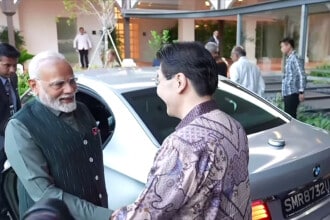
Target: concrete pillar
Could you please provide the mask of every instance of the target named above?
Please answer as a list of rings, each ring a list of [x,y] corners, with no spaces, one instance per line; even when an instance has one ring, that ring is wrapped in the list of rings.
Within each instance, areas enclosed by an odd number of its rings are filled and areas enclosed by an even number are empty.
[[[178,22],[178,40],[181,41],[194,41],[195,39],[195,23],[194,19],[179,19]],[[194,10],[196,2],[196,0],[178,0],[178,8],[181,10]]]
[[[181,41],[194,41],[195,39],[195,23],[194,19],[179,19],[178,24],[178,40]]]
[[[305,63],[308,59],[306,59],[307,54],[306,50],[308,42],[307,41],[308,31],[307,33],[308,25],[308,8],[306,5],[302,5],[301,7],[301,11],[300,28],[299,50],[298,52],[301,58],[305,59]]]
[[[247,54],[247,58],[251,61],[255,63],[257,63],[256,54],[255,55],[256,49],[256,28],[257,20],[254,18],[250,18],[246,17],[245,20],[244,36],[245,37],[243,46],[245,47]]]
[[[241,14],[237,14],[237,23],[236,38],[236,45],[242,45],[242,16]]]

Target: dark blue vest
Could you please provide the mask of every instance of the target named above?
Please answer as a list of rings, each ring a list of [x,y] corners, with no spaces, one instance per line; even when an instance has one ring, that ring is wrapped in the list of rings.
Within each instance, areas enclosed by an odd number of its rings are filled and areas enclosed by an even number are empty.
[[[50,176],[52,177],[56,187],[61,189],[65,192],[76,196],[99,206],[107,207],[107,197],[105,185],[103,160],[101,144],[99,133],[95,133],[96,124],[95,120],[88,110],[86,106],[81,103],[77,102],[77,109],[73,113],[75,118],[79,118],[79,132],[74,129],[58,117],[42,104],[39,101],[35,100],[27,103],[21,111],[17,113],[14,117],[23,123],[29,131],[36,146],[41,150],[47,161]],[[21,216],[30,207],[34,204],[34,203],[23,186],[19,184],[19,203]]]

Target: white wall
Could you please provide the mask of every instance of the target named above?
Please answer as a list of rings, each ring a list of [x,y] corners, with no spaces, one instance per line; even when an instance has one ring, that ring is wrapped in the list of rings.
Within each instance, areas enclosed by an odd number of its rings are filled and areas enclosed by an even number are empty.
[[[26,43],[26,47],[29,52],[35,54],[42,51],[47,50],[51,50],[58,51],[57,41],[56,20],[56,16],[63,16],[64,9],[61,1],[55,0],[25,0],[20,2],[19,8],[20,16],[19,20],[20,20],[21,31],[24,37]]]
[[[22,34],[26,43],[26,48],[30,53],[35,54],[45,50],[51,50],[58,51],[58,44],[56,24],[56,17],[69,17],[69,13],[64,10],[64,8],[62,0],[25,0],[20,2],[19,9],[19,20]],[[95,50],[95,48],[100,37],[100,35],[92,35],[92,30],[95,30],[99,33],[97,30],[102,30],[101,25],[97,20],[96,16],[91,15],[89,16],[79,16],[77,20],[77,29],[82,25],[90,36]],[[90,53],[90,58],[94,51],[93,49]]]

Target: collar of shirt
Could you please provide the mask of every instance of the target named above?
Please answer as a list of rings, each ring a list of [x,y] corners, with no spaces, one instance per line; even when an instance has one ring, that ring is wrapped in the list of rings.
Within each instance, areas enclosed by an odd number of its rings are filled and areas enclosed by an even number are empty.
[[[7,78],[0,76],[0,78],[2,82],[3,86],[4,85],[6,81],[8,78]]]
[[[178,125],[176,128],[176,130],[177,130],[187,125],[191,122],[197,117],[201,115],[209,112],[218,108],[216,102],[213,100],[209,100],[211,101],[207,101],[196,106],[186,115]]]
[[[295,53],[296,55],[296,51],[294,49],[288,56],[287,54],[287,59],[288,59],[294,55]]]
[[[243,56],[239,57],[238,61],[239,60],[248,60],[246,56]]]

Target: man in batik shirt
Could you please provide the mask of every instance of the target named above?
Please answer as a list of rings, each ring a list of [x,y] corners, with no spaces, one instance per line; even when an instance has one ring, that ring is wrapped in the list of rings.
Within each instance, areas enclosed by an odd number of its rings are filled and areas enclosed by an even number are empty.
[[[182,119],[174,132],[166,138],[156,156],[148,178],[146,187],[134,204],[122,208],[114,212],[112,216],[113,219],[134,219],[138,220],[145,219],[165,219],[251,219],[251,204],[248,165],[249,153],[246,133],[240,124],[228,115],[218,109],[218,104],[211,98],[218,86],[218,79],[216,63],[209,52],[201,44],[194,42],[184,42],[167,45],[157,53],[157,57],[160,61],[160,69],[157,76],[157,94],[166,103],[168,115]]]

